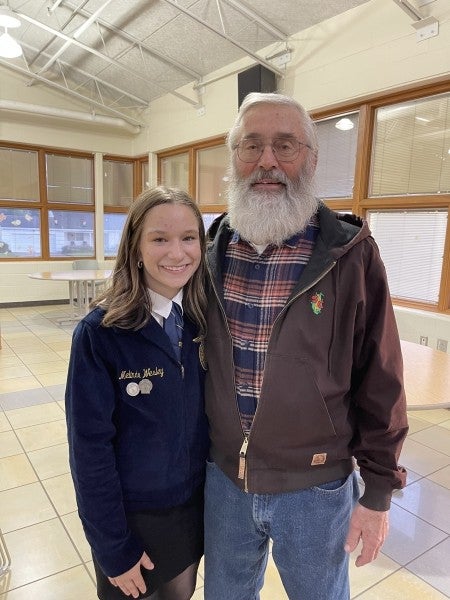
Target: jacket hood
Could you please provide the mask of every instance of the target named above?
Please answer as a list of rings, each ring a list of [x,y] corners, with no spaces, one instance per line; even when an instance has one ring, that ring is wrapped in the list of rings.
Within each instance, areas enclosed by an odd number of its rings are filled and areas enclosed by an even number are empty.
[[[346,252],[352,245],[371,235],[367,222],[358,216],[353,214],[344,214],[338,213],[330,209],[320,200],[318,208],[318,214],[321,233],[321,237],[326,245],[330,249],[334,247],[336,251],[340,249],[336,255],[339,256]],[[227,231],[230,236],[234,231],[230,228],[228,213],[221,213],[211,224],[207,232],[208,243],[214,242],[217,235],[224,235]],[[338,225],[336,228],[336,221]]]
[[[313,281],[325,269],[332,266],[335,262],[357,244],[371,235],[367,222],[354,214],[340,214],[328,208],[321,200],[317,211],[320,230],[312,257],[305,269],[299,282],[299,288],[307,281]],[[216,259],[224,256],[229,240],[233,233],[229,223],[228,213],[224,213],[213,221],[207,233],[208,243],[207,254],[209,258],[208,262],[211,269],[213,278],[221,290],[221,284],[220,261]]]

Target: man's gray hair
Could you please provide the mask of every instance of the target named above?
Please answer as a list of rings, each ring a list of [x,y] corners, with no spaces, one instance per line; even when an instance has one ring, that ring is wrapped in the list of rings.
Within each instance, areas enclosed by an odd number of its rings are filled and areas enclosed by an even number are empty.
[[[238,139],[243,117],[250,108],[259,105],[274,105],[291,107],[296,109],[299,113],[301,125],[305,131],[306,141],[316,153],[318,149],[318,144],[317,133],[315,124],[304,107],[299,102],[288,96],[276,93],[268,93],[252,92],[247,95],[241,105],[236,119],[227,136],[227,143],[230,151],[234,149],[239,140]]]

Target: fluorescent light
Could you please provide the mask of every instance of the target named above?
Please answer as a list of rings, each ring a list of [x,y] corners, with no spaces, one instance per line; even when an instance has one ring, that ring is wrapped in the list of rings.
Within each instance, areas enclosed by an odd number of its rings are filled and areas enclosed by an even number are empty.
[[[21,26],[21,21],[18,19],[10,8],[6,6],[2,6],[0,9],[0,26],[7,28],[16,28]]]
[[[350,119],[345,117],[336,122],[335,127],[340,130],[347,131],[345,130],[350,130],[354,128],[354,124],[352,120]]]
[[[0,36],[0,57],[7,58],[14,58],[18,57],[22,55],[22,49],[20,45],[9,35],[5,28],[5,32]]]

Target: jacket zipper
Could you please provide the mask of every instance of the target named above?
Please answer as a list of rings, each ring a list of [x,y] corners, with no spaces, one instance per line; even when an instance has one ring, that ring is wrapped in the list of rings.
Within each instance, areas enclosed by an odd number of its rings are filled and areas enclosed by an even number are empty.
[[[258,412],[259,402],[258,404],[253,418],[251,430],[248,434],[244,432],[241,424],[241,428],[243,436],[243,442],[239,452],[238,480],[244,480],[244,491],[248,494],[248,483],[247,478],[248,474],[246,457],[250,439],[251,431]],[[282,309],[275,320],[272,327],[272,331],[277,321],[292,303],[303,294],[315,285],[335,267],[337,261],[333,261],[329,267],[324,271],[312,282],[298,292],[296,294]],[[230,339],[232,339],[225,313],[216,288],[210,269],[208,264],[208,270],[210,275],[210,279],[221,311],[225,322],[228,333]],[[233,378],[234,390],[235,388],[235,381],[234,368],[233,370]],[[269,350],[271,334],[268,341],[267,351]],[[236,407],[240,420],[239,409],[236,401]]]
[[[248,446],[249,438],[249,434],[244,434],[244,440],[239,453],[239,460],[238,479],[244,480],[244,488],[245,492],[248,492],[247,485],[247,478],[246,459],[246,455]]]

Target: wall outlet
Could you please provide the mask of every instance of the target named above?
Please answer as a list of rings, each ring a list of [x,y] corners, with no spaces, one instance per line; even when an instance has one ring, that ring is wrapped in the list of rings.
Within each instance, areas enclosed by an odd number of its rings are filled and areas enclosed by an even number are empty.
[[[426,336],[420,336],[420,337],[419,341],[420,345],[423,345],[427,346],[428,344],[428,337]]]
[[[442,352],[447,352],[448,341],[443,339],[438,339],[437,342],[437,350],[444,351]]]

